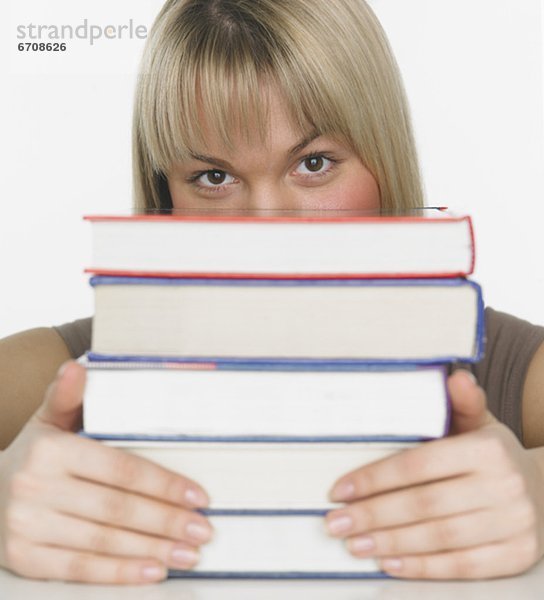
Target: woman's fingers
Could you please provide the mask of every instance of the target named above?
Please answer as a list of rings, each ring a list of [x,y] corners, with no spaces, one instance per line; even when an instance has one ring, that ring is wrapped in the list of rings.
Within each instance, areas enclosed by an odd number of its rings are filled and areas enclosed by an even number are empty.
[[[44,400],[34,415],[33,420],[47,425],[51,425],[66,431],[73,431],[79,429],[81,425],[81,409],[85,387],[86,373],[85,368],[74,361],[67,361],[60,368],[55,379],[49,386],[46,392]]]
[[[11,523],[11,530],[39,546],[47,545],[95,554],[131,558],[140,557],[155,559],[172,569],[191,569],[198,561],[199,557],[197,548],[189,544],[159,537],[144,535],[134,532],[80,519],[67,515],[55,512],[38,511],[30,505],[22,505],[18,507],[16,521]]]
[[[529,531],[533,522],[529,511],[521,505],[517,505],[507,510],[481,510],[403,527],[369,532],[365,535],[356,535],[347,539],[347,549],[358,558],[371,556],[382,557],[442,552],[448,550],[454,550],[501,541],[518,534],[523,530]]]
[[[491,479],[483,480],[477,475],[469,475],[387,493],[353,502],[343,508],[330,511],[325,518],[330,534],[340,537],[403,525],[481,509],[493,505],[500,494],[509,494],[508,480],[505,480],[502,489],[500,483]]]
[[[76,582],[106,584],[137,584],[155,582],[165,579],[167,575],[167,568],[156,560],[144,558],[136,559],[104,556],[48,546],[35,545],[20,539],[15,539],[11,544],[9,550],[10,568],[16,573],[22,576],[37,579],[50,579]]]
[[[149,461],[85,438],[79,438],[79,443],[73,443],[78,439],[71,436],[56,437],[55,443],[63,443],[63,466],[72,475],[118,487],[192,508],[208,506],[209,501],[206,492],[196,483],[180,475],[171,472]],[[62,366],[57,377],[48,389],[45,401],[35,415],[36,421],[67,430],[74,427],[80,418],[81,403],[85,384],[85,369],[73,361],[69,361]],[[46,443],[44,451],[52,448]]]
[[[468,433],[463,436],[455,436],[432,441],[415,448],[408,449],[378,461],[368,464],[345,475],[336,482],[330,493],[331,500],[339,502],[351,502],[358,499],[393,490],[417,485],[436,480],[451,478],[481,470],[483,460],[489,472],[504,471],[504,443],[490,432],[477,431]]]
[[[451,402],[451,416],[450,435],[454,435],[471,431],[476,430],[486,425],[497,421],[487,408],[487,401],[485,392],[478,384],[471,372],[463,369],[459,369],[450,376],[447,383]]]
[[[533,533],[525,532],[500,543],[486,544],[460,550],[438,553],[386,558],[379,561],[379,565],[381,569],[393,576],[409,579],[479,579],[513,575],[521,573],[533,565],[538,558],[538,544]]]
[[[170,504],[109,487],[71,478],[43,486],[41,502],[55,511],[117,528],[125,529],[173,540],[185,542],[190,545],[199,545],[210,540],[213,534],[212,529],[206,518],[197,512],[184,509],[178,505]]]
[[[190,508],[202,508],[208,505],[209,499],[204,489],[195,482],[181,475],[177,474],[141,457],[102,444],[90,439],[80,438],[76,445],[73,438],[67,436],[64,440],[66,446],[65,467],[69,473],[75,477],[97,482]]]
[[[166,470],[144,459],[52,427],[36,419],[8,450],[14,455],[13,472],[8,472],[3,494],[0,485],[0,503],[5,513],[5,519],[0,525],[0,564],[19,574],[36,578],[105,583],[138,583],[163,579],[166,575],[165,566],[178,569],[190,569],[198,560],[198,553],[195,549],[211,537],[211,526],[202,515],[190,509],[207,503],[207,496],[200,486],[182,476]],[[33,539],[33,531],[39,532],[39,541]]]
[[[193,508],[208,506],[207,493],[195,482],[144,459],[70,433],[81,424],[81,404],[85,382],[85,371],[79,364],[68,362],[48,389],[44,403],[11,446],[2,455],[2,475],[5,485],[0,486],[0,508],[5,516],[0,522],[0,565],[26,577],[98,583],[139,583],[162,580],[166,575],[166,567],[189,570],[198,560],[198,547],[212,537],[212,530],[207,520]]]

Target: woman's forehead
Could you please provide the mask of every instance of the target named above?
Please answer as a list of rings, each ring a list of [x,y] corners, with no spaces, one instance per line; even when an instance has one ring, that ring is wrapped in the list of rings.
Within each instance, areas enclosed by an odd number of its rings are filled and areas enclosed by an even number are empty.
[[[263,95],[260,103],[251,106],[248,112],[234,100],[229,103],[231,108],[228,121],[217,128],[216,115],[207,113],[201,108],[199,121],[203,144],[208,148],[219,149],[227,149],[230,144],[235,147],[247,145],[270,145],[279,140],[291,145],[302,138],[317,135],[313,126],[309,123],[305,126],[300,126],[288,106],[286,99],[275,90],[270,90]],[[221,130],[226,131],[228,140],[221,134]]]

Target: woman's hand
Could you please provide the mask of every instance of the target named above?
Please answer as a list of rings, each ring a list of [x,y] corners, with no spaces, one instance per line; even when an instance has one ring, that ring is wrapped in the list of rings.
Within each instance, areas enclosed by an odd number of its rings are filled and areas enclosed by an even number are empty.
[[[457,371],[448,381],[452,404],[452,435],[400,453],[353,471],[337,481],[331,492],[331,500],[348,502],[346,507],[329,512],[325,523],[331,535],[346,539],[348,549],[355,557],[375,557],[383,570],[394,576],[405,578],[445,579],[486,578],[516,574],[526,570],[544,555],[544,477],[535,460],[505,425],[501,424],[487,411],[485,394],[467,371]]]
[[[197,547],[211,538],[212,530],[206,518],[191,509],[208,505],[207,495],[197,484],[141,458],[78,436],[71,432],[79,428],[85,379],[85,369],[72,361],[65,364],[47,391],[45,401],[8,449],[0,454],[0,565],[20,575],[32,578],[101,583],[139,583],[162,580],[166,575],[166,568],[189,569],[198,561]]]

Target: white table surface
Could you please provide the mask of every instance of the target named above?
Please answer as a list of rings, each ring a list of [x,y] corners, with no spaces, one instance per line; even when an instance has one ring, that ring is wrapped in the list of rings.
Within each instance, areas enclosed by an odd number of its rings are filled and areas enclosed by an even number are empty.
[[[427,581],[377,580],[343,581],[268,581],[236,580],[194,580],[172,579],[159,584],[140,586],[106,586],[25,580],[0,569],[0,599],[5,600],[168,600],[308,600],[375,600],[542,600],[544,596],[544,560],[525,573],[514,577],[480,581],[447,581],[435,582]]]

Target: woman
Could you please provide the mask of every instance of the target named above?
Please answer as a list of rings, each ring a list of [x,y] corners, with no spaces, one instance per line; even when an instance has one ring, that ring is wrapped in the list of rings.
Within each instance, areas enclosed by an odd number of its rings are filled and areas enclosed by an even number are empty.
[[[332,209],[365,209],[400,210],[423,204],[412,133],[400,78],[382,30],[364,0],[168,0],[155,22],[144,55],[134,114],[134,167],[136,203],[139,208]],[[453,407],[451,435],[345,475],[331,489],[332,499],[346,502],[346,507],[329,512],[326,522],[331,535],[346,539],[347,550],[357,556],[374,556],[389,574],[409,578],[482,578],[523,572],[543,555],[544,493],[544,449],[525,449],[511,430],[486,409],[486,400],[527,446],[544,445],[544,433],[535,418],[544,411],[540,390],[544,381],[544,330],[487,309],[488,357],[473,369],[483,389],[469,372],[459,369],[448,381]],[[89,347],[90,319],[56,328],[28,331],[0,342],[4,403],[23,407],[4,433],[6,440],[38,405],[55,370],[63,365],[45,393],[45,399],[17,437],[0,456],[1,565],[25,576],[95,582],[134,583],[164,579],[165,567],[190,568],[198,559],[197,549],[214,535],[206,519],[190,509],[206,505],[207,497],[198,484],[134,457],[74,435],[80,419],[85,372],[68,358],[77,356]]]

